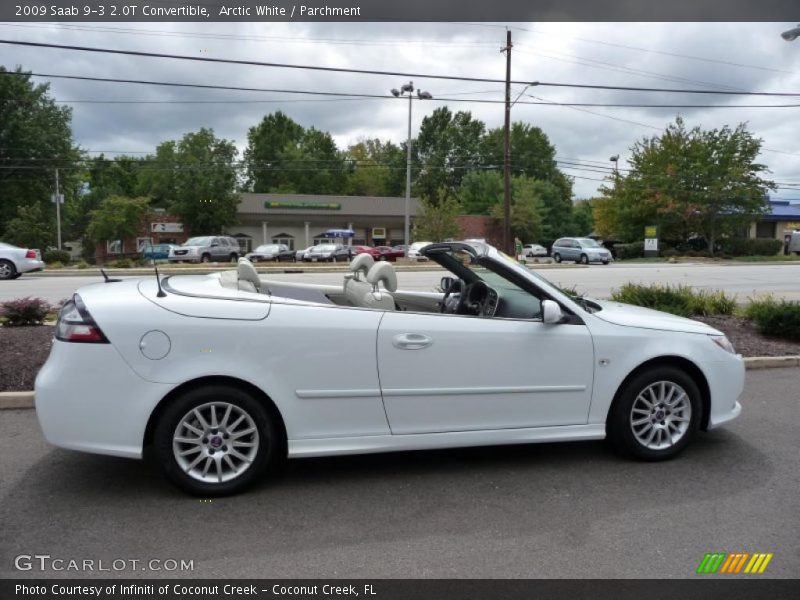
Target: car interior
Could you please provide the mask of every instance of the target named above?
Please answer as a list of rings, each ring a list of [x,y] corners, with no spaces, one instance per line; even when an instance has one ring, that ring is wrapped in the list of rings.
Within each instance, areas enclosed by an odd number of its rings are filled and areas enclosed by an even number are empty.
[[[528,286],[524,287],[507,274],[501,274],[490,268],[491,263],[483,263],[467,252],[453,248],[445,248],[432,254],[431,258],[448,270],[452,276],[442,278],[439,291],[406,291],[398,289],[398,277],[391,262],[376,261],[367,253],[357,255],[349,265],[341,286],[271,280],[260,276],[251,262],[245,258],[239,258],[237,270],[220,273],[220,282],[222,286],[246,292],[268,295],[274,299],[283,298],[322,305],[392,311],[405,311],[462,315],[467,316],[524,319],[537,319],[541,317],[541,297]]]

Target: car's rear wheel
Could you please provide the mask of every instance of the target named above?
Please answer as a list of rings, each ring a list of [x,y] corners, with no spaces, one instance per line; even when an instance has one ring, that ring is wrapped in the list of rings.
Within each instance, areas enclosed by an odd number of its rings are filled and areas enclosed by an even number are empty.
[[[183,490],[195,495],[218,496],[239,492],[254,482],[264,471],[279,449],[280,432],[262,403],[246,392],[238,388],[219,385],[213,385],[192,390],[173,400],[160,417],[154,435],[155,449],[163,470],[170,481]]]
[[[555,253],[554,255],[553,253],[553,260],[557,263],[561,263],[562,259],[559,253]]]
[[[232,253],[230,256],[230,262],[237,262],[238,258],[238,254],[236,253]]]
[[[204,263],[209,263],[211,259],[211,257],[210,255],[206,253],[201,256],[201,262]]]
[[[608,421],[608,437],[619,452],[635,458],[654,461],[667,459],[676,455],[684,449],[698,428],[702,417],[702,404],[700,391],[696,383],[686,372],[671,366],[660,366],[644,370],[628,382],[620,392],[612,407]]]
[[[0,280],[5,280],[12,279],[16,278],[17,273],[15,265],[11,261],[5,260],[0,260]]]

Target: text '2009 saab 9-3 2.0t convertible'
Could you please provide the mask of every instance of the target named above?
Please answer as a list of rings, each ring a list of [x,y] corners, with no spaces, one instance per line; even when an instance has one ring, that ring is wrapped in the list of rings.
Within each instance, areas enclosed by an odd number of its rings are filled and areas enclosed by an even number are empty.
[[[667,459],[682,451],[696,432],[721,425],[740,414],[739,396],[744,384],[744,364],[724,335],[700,322],[612,302],[572,297],[489,245],[476,242],[431,243],[420,252],[452,274],[441,281],[442,291],[402,291],[392,264],[361,254],[352,261],[341,285],[319,285],[263,279],[246,259],[240,259],[237,269],[208,275],[184,275],[100,283],[81,288],[61,310],[51,353],[36,380],[36,407],[41,426],[49,442],[68,449],[135,458],[151,447],[168,478],[187,492],[212,496],[236,492],[256,480],[271,462],[284,458],[554,441],[609,439],[622,453],[645,460]]]

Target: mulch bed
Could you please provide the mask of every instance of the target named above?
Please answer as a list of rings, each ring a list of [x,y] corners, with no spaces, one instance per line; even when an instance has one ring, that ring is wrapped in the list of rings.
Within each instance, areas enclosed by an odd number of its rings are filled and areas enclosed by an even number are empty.
[[[27,327],[0,327],[0,347],[2,351],[0,362],[0,391],[29,391],[33,389],[36,374],[48,357],[54,332],[52,326],[43,325]],[[725,333],[734,345],[737,351],[745,356],[775,356],[800,355],[800,342],[771,338],[761,335],[750,321],[741,317],[729,316],[694,317]]]
[[[746,357],[753,356],[775,356],[800,355],[800,342],[780,338],[768,337],[761,334],[750,320],[735,316],[710,316],[708,317],[692,317],[696,320],[701,321],[725,333],[734,346],[737,352]]]
[[[54,332],[54,326],[43,325],[44,326],[0,327],[0,384],[0,391],[28,391],[33,390],[35,376],[48,357]]]

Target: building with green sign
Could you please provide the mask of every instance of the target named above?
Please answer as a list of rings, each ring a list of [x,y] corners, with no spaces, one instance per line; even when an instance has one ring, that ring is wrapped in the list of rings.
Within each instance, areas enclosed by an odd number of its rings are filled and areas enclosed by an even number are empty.
[[[244,193],[241,197],[238,213],[239,224],[228,228],[228,233],[239,239],[240,246],[248,251],[263,243],[283,243],[296,250],[329,240],[324,234],[331,229],[353,230],[353,236],[344,240],[344,244],[363,245],[396,245],[403,244],[405,197],[334,196],[285,194],[266,194]],[[409,211],[412,222],[418,212],[418,199],[412,198]]]

